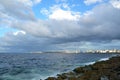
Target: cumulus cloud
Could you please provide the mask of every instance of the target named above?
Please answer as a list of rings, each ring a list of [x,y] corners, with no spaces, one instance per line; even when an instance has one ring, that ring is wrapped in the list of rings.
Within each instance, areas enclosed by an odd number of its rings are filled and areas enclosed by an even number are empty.
[[[87,33],[90,32],[90,34],[97,38],[98,39],[107,39],[105,38],[111,39],[115,39],[115,38],[119,39],[119,34],[120,34],[118,30],[116,29],[119,29],[119,26],[118,26],[120,22],[119,23],[118,17],[120,17],[119,12],[120,14],[120,11],[112,6],[113,5],[106,4],[102,4],[100,5],[95,7],[92,11],[93,12],[88,12],[88,14],[83,16],[81,20],[80,21],[80,25],[83,25],[85,29],[86,26]],[[87,30],[88,29],[90,30]]]
[[[69,5],[64,3],[64,4],[55,5],[49,8],[51,9],[48,10],[44,8],[41,10],[41,13],[48,16],[49,19],[60,20],[74,20],[72,21],[77,20],[80,18],[80,12],[77,12],[71,11]]]
[[[114,7],[120,9],[120,0],[111,0],[110,2],[113,6]]]
[[[60,16],[61,22],[60,20],[59,22],[59,17],[57,17],[56,15],[55,20],[51,20],[51,17],[48,22],[48,23],[51,29],[50,30],[49,28],[50,32],[54,33],[53,35],[59,36],[60,38],[60,36],[64,38],[67,37],[65,38],[71,39],[71,40],[69,40],[67,41],[72,41],[72,40],[73,37],[73,42],[74,40],[75,42],[74,38],[75,39],[79,39],[79,41],[84,40],[88,40],[92,39],[95,40],[93,39],[104,40],[102,39],[107,40],[118,39],[120,38],[119,35],[120,34],[119,31],[119,26],[120,22],[118,17],[120,17],[120,16],[119,12],[120,13],[119,9],[113,7],[112,5],[108,4],[104,3],[106,4],[101,4],[97,6],[90,11],[87,12],[82,15],[79,14],[80,17],[79,17],[77,21],[73,19],[71,22],[69,18],[68,19],[64,19],[65,18],[61,17]],[[57,10],[59,10],[58,7]],[[63,18],[62,20],[61,18],[62,18]],[[54,11],[53,12],[54,14]]]
[[[58,9],[56,10],[50,15],[49,16],[50,19],[61,20],[79,20],[77,19],[81,16],[77,13],[75,13],[70,11],[66,11],[61,9]]]
[[[76,15],[66,15],[72,17],[67,17],[69,18],[62,16],[64,17],[59,17],[59,15],[55,17],[51,18],[48,19],[50,20],[44,21],[43,20],[33,21],[19,22],[14,23],[13,25],[14,27],[25,31],[35,36],[41,36],[61,38],[65,38],[65,37],[69,39],[73,38],[74,39],[80,38],[80,40],[94,39],[94,38],[97,39],[116,39],[118,38],[119,40],[119,26],[118,26],[120,22],[119,21],[118,17],[120,17],[119,12],[120,14],[120,11],[112,6],[113,5],[106,4],[102,4],[98,6],[97,6],[92,10],[85,13],[82,15],[78,15],[82,17],[79,17],[76,22]],[[49,16],[48,17],[54,14],[55,11],[55,14],[57,9],[59,11],[58,7],[54,12],[53,10],[53,14],[49,14]],[[70,12],[64,11],[62,11],[66,13],[66,14],[70,14]]]

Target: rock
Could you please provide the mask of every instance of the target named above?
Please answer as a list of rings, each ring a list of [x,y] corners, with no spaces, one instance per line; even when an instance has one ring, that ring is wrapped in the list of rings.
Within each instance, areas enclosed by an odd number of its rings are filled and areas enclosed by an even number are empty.
[[[86,71],[82,68],[84,67],[77,67],[79,68],[75,68],[73,71],[76,73],[84,73]]]
[[[69,77],[68,80],[78,80],[78,78],[74,77]]]
[[[45,79],[46,80],[58,80],[54,77],[47,77],[49,78]]]
[[[103,76],[99,79],[102,80],[108,80],[110,79],[106,76]]]
[[[66,73],[62,73],[64,74],[59,74],[57,75],[59,79],[66,79],[67,77]]]

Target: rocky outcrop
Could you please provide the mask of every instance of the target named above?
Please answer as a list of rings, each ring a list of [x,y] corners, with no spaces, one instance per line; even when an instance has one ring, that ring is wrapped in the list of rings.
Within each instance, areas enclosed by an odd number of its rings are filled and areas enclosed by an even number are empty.
[[[120,57],[118,56],[114,57],[113,57],[108,60],[104,61],[96,62],[95,64],[82,67],[75,68],[73,71],[67,73],[59,74],[58,73],[57,77],[49,77],[45,80],[120,80]]]

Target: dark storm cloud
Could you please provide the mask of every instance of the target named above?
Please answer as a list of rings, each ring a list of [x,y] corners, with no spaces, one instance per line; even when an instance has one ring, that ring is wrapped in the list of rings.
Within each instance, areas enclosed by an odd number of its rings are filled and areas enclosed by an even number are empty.
[[[47,50],[45,49],[49,47],[50,44],[48,39],[44,38],[38,38],[30,35],[26,35],[21,33],[17,35],[13,35],[12,33],[7,33],[9,34],[5,35],[5,37],[0,38],[0,41],[3,43],[0,43],[0,44],[2,47],[3,48],[4,48],[6,52],[35,52],[40,50],[44,50],[42,51]],[[48,46],[46,46],[47,44]]]

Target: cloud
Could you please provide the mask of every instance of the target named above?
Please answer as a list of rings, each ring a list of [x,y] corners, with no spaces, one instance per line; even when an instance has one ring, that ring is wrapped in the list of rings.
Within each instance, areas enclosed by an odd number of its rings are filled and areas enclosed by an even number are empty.
[[[16,36],[20,34],[26,35],[25,34],[27,33],[23,31],[17,31],[12,34]]]
[[[80,17],[80,13],[78,12],[71,11],[69,5],[64,3],[64,4],[55,5],[49,8],[51,9],[48,10],[44,8],[41,10],[41,13],[47,15],[49,19],[60,20],[78,20]]]
[[[2,19],[0,22],[3,26],[3,23],[7,25],[7,26],[18,30],[17,32],[9,32],[4,35],[6,36],[0,37],[0,50],[3,51],[8,51],[15,52],[14,50],[18,51],[19,52],[30,52],[46,50],[59,49],[73,49],[80,48],[82,49],[93,48],[91,49],[103,47],[115,47],[115,46],[119,47],[120,33],[120,26],[119,28],[120,22],[119,18],[120,16],[120,12],[119,8],[117,8],[111,3],[104,3],[97,5],[92,9],[82,14],[79,14],[82,12],[78,12],[72,11],[70,6],[66,4],[55,5],[50,7],[49,9],[43,8],[41,12],[46,15],[48,19],[44,20],[39,19],[35,18],[35,17],[32,10],[33,1],[28,0],[24,0],[21,2],[18,1],[10,2],[10,0],[3,0],[5,1],[0,1],[1,9],[0,16]],[[25,6],[25,1],[29,1],[28,2]],[[19,2],[21,5],[16,6]],[[25,12],[28,11],[28,13]],[[16,7],[15,9],[13,8]]]
[[[70,19],[61,19],[61,21],[58,20],[60,19],[56,16],[57,17],[54,17],[59,19],[51,20],[51,18],[48,22],[50,23],[48,23],[51,29],[49,30],[52,30],[52,34],[58,36],[62,38],[63,36],[63,40],[67,40],[68,42],[71,41],[75,41],[92,40],[96,39],[99,40],[105,40],[120,39],[119,34],[120,34],[119,31],[119,26],[120,22],[118,17],[120,17],[119,13],[120,13],[119,9],[114,8],[112,5],[108,4],[101,4],[97,6],[91,10],[87,12],[82,15],[79,14],[80,17],[79,17],[77,21],[73,19],[71,22]],[[78,39],[80,40],[77,40]]]
[[[49,8],[51,9],[48,10],[44,8],[41,10],[41,13],[47,15],[49,19],[60,20],[74,20],[72,21],[77,20],[80,18],[80,13],[79,12],[75,12],[70,10],[70,6],[69,5],[64,3],[64,4],[55,5]]]
[[[120,0],[111,0],[110,2],[113,6],[114,7],[120,9]]]
[[[86,41],[74,42],[70,42],[58,44],[55,44],[53,43],[55,39],[51,38],[43,38],[32,36],[28,34],[24,35],[24,34],[17,35],[17,36],[13,34],[15,33],[7,33],[4,37],[0,38],[0,41],[3,43],[0,43],[1,48],[0,46],[1,53],[2,52],[33,52],[42,51],[57,50],[73,50],[80,49],[84,50],[89,49],[111,49],[115,48],[119,49],[120,45],[119,47],[120,41],[118,40],[113,40],[109,42],[96,42]]]
[[[49,19],[45,21],[43,20],[32,21],[16,22],[12,25],[15,28],[25,31],[30,34],[34,36],[45,37],[54,38],[58,40],[58,42],[64,42],[68,41],[69,42],[73,41],[96,40],[105,40],[120,39],[119,34],[120,34],[119,29],[119,23],[120,25],[119,17],[120,17],[119,13],[120,13],[119,9],[113,7],[112,5],[108,4],[102,4],[97,6],[90,11],[87,12],[82,15],[78,15],[76,11],[77,17],[76,15],[72,15],[71,10],[71,12],[66,10],[62,10],[61,8],[57,8],[53,9],[52,14],[49,14],[48,17]],[[58,16],[56,16],[56,11],[60,12]],[[64,16],[62,16],[61,12],[64,13],[66,14]],[[78,17],[79,16],[81,17]]]
[[[47,37],[51,36],[51,33],[49,29],[48,24],[47,23],[46,25],[47,21],[46,22],[41,20],[37,20],[35,21],[23,21],[25,22],[21,21],[22,22],[18,21],[14,22],[11,26],[17,29],[25,31],[25,32],[35,36],[42,37]]]
[[[16,0],[19,2],[28,6],[32,6],[41,2],[43,0]]]
[[[61,9],[58,9],[56,10],[50,15],[49,16],[50,19],[61,20],[79,20],[77,19],[81,16],[77,13],[75,13],[70,11],[66,11]]]
[[[84,2],[86,5],[90,5],[98,2],[102,2],[104,0],[84,0]]]
[[[11,3],[11,0],[0,0],[1,14],[3,14],[7,16],[7,17],[11,17],[18,20],[18,19],[23,20],[35,20],[35,18],[31,8],[31,6],[28,6],[32,4],[33,3],[29,0],[13,0]],[[5,19],[7,18],[3,18],[1,19]]]
[[[3,37],[0,37],[0,41],[3,43],[0,43],[1,49],[0,47],[1,52],[30,52],[43,51],[47,50],[47,47],[49,49],[50,44],[51,46],[49,39],[45,38],[35,37],[28,34],[24,35],[26,34],[20,33],[18,35],[14,35],[14,33],[10,32],[8,33]]]
[[[34,0],[34,2],[33,0],[34,4],[42,3],[40,2],[43,0]]]
[[[34,14],[32,10],[32,7],[37,4],[41,2],[43,0],[11,0],[13,1],[9,0],[0,0],[0,19],[1,17],[0,22],[0,27],[4,26],[5,27],[9,27],[15,22],[27,21],[27,20],[31,21],[35,21],[36,19]]]

